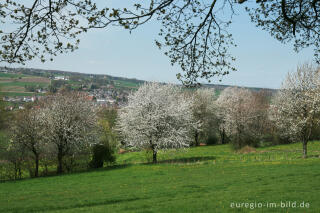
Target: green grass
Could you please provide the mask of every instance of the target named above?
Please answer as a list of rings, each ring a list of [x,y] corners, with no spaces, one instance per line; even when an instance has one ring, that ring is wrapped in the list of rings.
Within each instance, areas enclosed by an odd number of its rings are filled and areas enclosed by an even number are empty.
[[[0,78],[15,78],[24,77],[27,75],[20,74],[6,73],[0,73]]]
[[[146,156],[144,152],[132,152],[119,155],[117,159],[117,166],[81,173],[58,176],[0,183],[0,212],[137,212],[319,212],[320,206],[319,196],[320,186],[320,142],[313,142],[308,145],[310,158],[306,159],[301,159],[301,144],[286,145],[257,149],[256,153],[242,154],[236,154],[226,145],[199,147],[176,152],[172,151],[159,153],[159,164],[154,165],[146,163]],[[251,210],[245,208],[239,209],[230,208],[230,202],[252,202],[261,203],[274,202],[280,205],[280,201],[310,202],[310,209],[290,208],[263,208]]]
[[[48,86],[48,83],[44,82],[22,82],[18,81],[2,82],[0,80],[0,84],[3,88],[4,91],[5,87],[11,86],[9,87],[17,86],[15,87],[19,86],[21,87],[28,86],[40,86],[44,87]]]
[[[122,80],[114,80],[115,86],[116,87],[123,88],[136,89],[138,88],[140,84],[138,83],[128,81]]]

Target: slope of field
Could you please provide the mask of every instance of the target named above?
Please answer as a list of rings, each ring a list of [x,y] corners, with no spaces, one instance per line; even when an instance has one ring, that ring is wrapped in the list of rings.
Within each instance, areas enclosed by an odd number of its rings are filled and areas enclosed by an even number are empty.
[[[131,79],[127,79],[125,80],[114,80],[115,86],[115,87],[119,88],[134,89],[138,89],[138,88],[142,83],[137,82],[133,81],[129,80]]]
[[[35,94],[26,91],[26,86],[42,87],[44,88],[48,86],[50,82],[50,79],[42,77],[32,76],[21,74],[1,73],[0,74],[0,88],[1,90],[0,95],[7,96],[29,96]]]
[[[71,80],[71,77],[75,77],[80,78],[79,77],[83,80],[89,80],[93,77],[98,79],[102,79],[106,78],[114,82],[114,86],[118,89],[125,89],[132,90],[130,89],[136,90],[139,86],[145,82],[145,80],[141,80],[121,77],[111,76],[107,74],[108,72],[104,74],[95,74],[72,72],[68,71],[54,70],[36,69],[32,68],[10,68],[0,67],[0,70],[8,70],[9,72],[20,73],[22,74],[12,74],[0,73],[0,78],[5,77],[5,75],[13,75],[9,77],[24,77],[29,76],[38,77],[61,76],[69,76]],[[232,85],[209,84],[203,84],[204,87],[214,88],[218,94],[224,89]],[[277,90],[276,89],[264,88],[244,87],[250,90],[258,92],[263,90],[273,95]],[[75,81],[69,81],[74,85],[80,83]]]
[[[160,163],[156,165],[146,163],[145,152],[126,153],[118,156],[117,166],[89,172],[58,176],[0,183],[0,212],[138,212],[249,212],[250,208],[231,208],[232,203],[255,203],[256,206],[250,212],[317,212],[320,208],[319,196],[320,186],[320,161],[319,156],[320,145],[318,141],[309,144],[309,159],[300,159],[301,144],[287,145],[258,149],[254,152],[246,154],[235,154],[225,145],[192,148],[184,151],[160,153],[159,157]],[[304,203],[304,207],[281,207],[281,202],[289,202]],[[276,207],[269,207],[265,206],[271,203],[276,203]],[[264,207],[257,207],[260,202]],[[306,208],[306,202],[311,206]]]

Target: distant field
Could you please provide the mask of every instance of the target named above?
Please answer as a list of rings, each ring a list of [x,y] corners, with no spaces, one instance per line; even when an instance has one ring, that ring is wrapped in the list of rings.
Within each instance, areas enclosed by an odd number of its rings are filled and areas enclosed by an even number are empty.
[[[27,76],[22,74],[18,74],[4,73],[0,73],[0,78],[17,78]]]
[[[89,172],[58,176],[0,183],[0,212],[138,212],[196,212],[294,212],[319,212],[320,206],[319,198],[320,184],[320,142],[311,142],[309,146],[309,159],[301,159],[301,144],[297,144],[260,148],[254,152],[246,154],[236,154],[226,145],[198,147],[176,152],[172,151],[159,153],[159,165],[147,164],[145,152],[132,152],[119,155],[117,161],[118,166],[96,170]],[[232,203],[262,203],[263,207],[256,207],[251,210],[244,207],[236,209],[231,207]],[[281,202],[290,202],[296,202],[297,206],[303,203],[311,204],[309,208],[299,208],[281,207]],[[267,203],[275,203],[276,207],[266,208]]]
[[[31,96],[35,95],[37,93],[29,92],[12,92],[0,91],[0,96],[6,96],[10,97],[19,96]],[[43,95],[41,94],[37,94],[38,95]]]
[[[48,84],[50,83],[50,79],[49,78],[37,77],[24,77],[20,79],[17,81],[22,82],[31,82],[41,84]]]
[[[132,89],[138,88],[140,84],[138,83],[136,83],[128,81],[118,80],[114,80],[115,86],[118,87],[122,87],[131,89],[134,88]]]
[[[5,88],[7,87],[18,86],[22,87],[27,86],[38,86],[36,85],[42,86],[46,86],[49,84],[45,82],[31,82],[15,81],[0,81],[0,83],[1,87]]]
[[[41,77],[32,76],[17,74],[0,73],[0,91],[1,89],[0,95],[11,96],[30,96],[34,94],[35,93],[27,93],[25,86],[31,86],[40,87],[44,88],[48,86],[50,82],[50,79]]]

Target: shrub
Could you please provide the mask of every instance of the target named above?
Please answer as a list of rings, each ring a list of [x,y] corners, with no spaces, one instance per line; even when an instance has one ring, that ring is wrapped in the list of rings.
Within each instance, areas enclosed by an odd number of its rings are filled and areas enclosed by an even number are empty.
[[[90,167],[93,168],[99,168],[103,167],[104,161],[106,150],[106,146],[99,144],[95,145],[93,147],[92,153],[93,151],[93,156],[91,162],[89,164]]]
[[[118,147],[118,136],[114,129],[116,121],[117,115],[117,110],[113,108],[103,108],[97,113],[100,118],[98,123],[99,125],[101,135],[100,138],[100,142],[99,144],[95,144],[92,149],[92,159],[89,164],[89,167],[94,168],[102,168],[104,163],[114,163],[116,158],[115,159],[115,154]]]
[[[12,161],[1,161],[0,164],[0,180],[12,180],[21,179],[23,170],[22,167],[22,161],[18,160]]]
[[[7,180],[11,180],[15,179],[16,175],[14,168],[12,164],[6,161],[0,161],[0,181]]]
[[[89,166],[92,168],[99,168],[103,167],[104,162],[111,163],[115,162],[115,155],[114,157],[115,150],[110,146],[106,144],[98,144],[94,145],[92,150],[93,154],[92,160],[90,161]]]

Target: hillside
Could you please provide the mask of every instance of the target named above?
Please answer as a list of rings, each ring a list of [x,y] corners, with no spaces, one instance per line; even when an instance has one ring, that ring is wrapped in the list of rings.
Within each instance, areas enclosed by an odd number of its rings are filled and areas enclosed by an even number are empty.
[[[143,212],[247,212],[251,211],[256,212],[317,212],[320,208],[319,196],[320,168],[319,150],[320,146],[319,142],[313,142],[309,144],[310,155],[309,159],[301,159],[301,144],[284,145],[257,149],[250,153],[237,154],[230,150],[229,146],[225,145],[199,147],[176,152],[172,151],[159,153],[160,163],[155,165],[146,163],[145,152],[132,152],[119,155],[115,166],[89,172],[66,175],[0,183],[0,212]],[[289,202],[295,203],[296,207],[289,206]],[[241,209],[234,206],[243,203]],[[249,203],[249,207],[245,207],[245,203]]]
[[[145,81],[134,79],[124,78],[120,77],[116,77],[108,75],[98,74],[90,74],[75,72],[55,70],[36,69],[32,68],[14,68],[0,67],[0,78],[2,78],[3,73],[11,73],[15,77],[28,76],[41,77],[45,78],[49,80],[59,76],[65,76],[75,85],[78,80],[85,81],[88,83],[93,83],[100,84],[104,83],[106,84],[110,83],[114,83],[114,86],[121,88],[129,88],[134,89],[136,88]]]
[[[31,88],[34,88],[34,90],[38,88],[47,88],[50,83],[50,79],[48,78],[29,75],[17,73],[6,73],[2,72],[1,74],[0,72],[0,84],[1,94],[5,96],[31,96],[35,94],[35,91],[30,91],[27,89]]]
[[[12,73],[17,77],[22,75],[29,76],[38,77],[42,77],[50,80],[50,78],[53,79],[58,76],[68,76],[70,80],[74,81],[70,83],[76,84],[76,81],[79,81],[79,79],[90,81],[97,84],[108,84],[113,83],[114,86],[118,88],[131,89],[138,89],[139,85],[145,82],[144,80],[133,79],[129,78],[117,77],[108,75],[100,74],[91,74],[75,72],[55,70],[36,69],[32,68],[14,68],[0,67],[0,80],[2,79],[1,72],[7,72]],[[208,84],[204,84],[201,86],[214,88],[219,91],[231,86],[230,85]],[[261,88],[245,87],[254,91],[266,90],[268,92],[273,93],[277,90],[266,88]]]
[[[48,70],[20,68],[10,68],[0,67],[0,97],[4,100],[8,110],[14,110],[22,108],[25,103],[37,100],[43,98],[40,97],[49,93],[54,93],[59,90],[65,90],[69,91],[72,90],[86,92],[90,100],[96,101],[96,105],[120,106],[124,105],[130,92],[137,89],[143,82],[135,79],[129,79],[104,75],[86,74],[53,70]]]
[[[14,68],[0,67],[0,98],[4,100],[7,110],[16,110],[24,107],[25,103],[41,99],[45,95],[49,93],[53,93],[59,90],[72,90],[85,92],[99,105],[112,106],[119,107],[124,106],[127,102],[129,93],[138,89],[138,87],[146,81],[135,79],[125,78],[99,74],[90,74],[74,72],[54,70],[50,70],[27,68]],[[201,85],[204,87],[214,88],[216,95],[219,95],[221,91],[230,85],[206,84]],[[258,92],[263,90],[267,96],[271,97],[275,92],[277,90],[264,88],[252,88],[248,87],[249,90]]]

